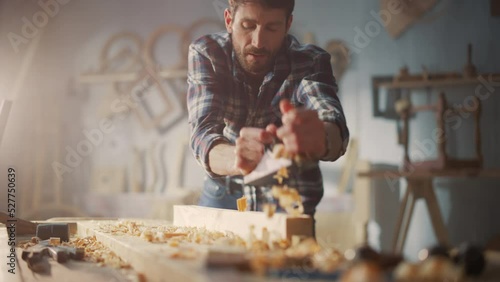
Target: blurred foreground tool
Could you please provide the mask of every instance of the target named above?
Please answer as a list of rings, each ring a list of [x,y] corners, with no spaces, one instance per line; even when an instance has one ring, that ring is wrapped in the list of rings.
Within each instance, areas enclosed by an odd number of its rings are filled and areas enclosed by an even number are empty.
[[[83,260],[84,256],[84,249],[66,246],[56,245],[52,245],[53,240],[44,240],[37,242],[39,243],[22,251],[22,259],[27,262],[28,266],[32,271],[41,273],[46,272],[50,269],[50,266],[45,259],[45,257],[50,257],[59,263],[66,263],[69,259],[78,260]],[[38,240],[38,238],[36,237],[31,240]]]

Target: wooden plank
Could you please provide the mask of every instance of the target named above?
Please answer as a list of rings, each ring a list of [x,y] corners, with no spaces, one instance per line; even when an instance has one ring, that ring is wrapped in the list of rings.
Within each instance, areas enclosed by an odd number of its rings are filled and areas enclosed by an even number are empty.
[[[185,205],[174,205],[174,217],[173,224],[176,226],[187,226],[204,227],[212,231],[230,231],[246,240],[250,235],[250,226],[254,225],[256,238],[260,238],[262,228],[267,228],[270,234],[271,240],[288,238],[290,240],[293,235],[308,236],[312,236],[312,226],[313,222],[311,216],[305,215],[298,217],[291,217],[283,213],[276,213],[270,219],[264,212],[250,211],[240,212],[235,210],[221,209],[197,206]]]
[[[114,253],[127,262],[137,271],[144,274],[148,281],[204,281],[204,265],[207,252],[200,246],[200,256],[195,260],[177,260],[169,258],[170,255],[178,250],[165,244],[155,244],[148,242],[138,236],[114,235],[101,231],[100,224],[116,224],[118,221],[81,221],[77,223],[77,234],[82,237],[89,236],[96,236],[96,239],[105,246],[111,249]],[[148,225],[153,224],[157,226],[166,225],[172,225],[167,221],[156,220],[154,221],[149,221]],[[168,274],[168,279],[164,276]]]

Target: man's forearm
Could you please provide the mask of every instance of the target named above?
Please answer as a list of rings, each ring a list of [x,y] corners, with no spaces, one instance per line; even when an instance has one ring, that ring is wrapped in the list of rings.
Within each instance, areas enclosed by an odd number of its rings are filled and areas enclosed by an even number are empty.
[[[328,122],[324,122],[325,128],[326,138],[327,154],[323,156],[322,160],[327,161],[334,161],[338,159],[343,153],[343,141],[341,136],[341,132],[339,127],[336,123]]]
[[[214,173],[222,176],[229,175],[235,175],[239,174],[239,173],[235,166],[235,146],[227,143],[218,143],[212,147],[212,148],[209,152],[209,164],[210,170]]]

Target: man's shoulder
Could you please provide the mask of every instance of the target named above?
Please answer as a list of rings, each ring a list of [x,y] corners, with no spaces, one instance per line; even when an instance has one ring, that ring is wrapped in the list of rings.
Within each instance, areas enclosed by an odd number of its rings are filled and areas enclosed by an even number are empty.
[[[210,52],[217,50],[229,51],[232,47],[229,34],[226,32],[218,32],[216,33],[208,34],[201,37],[197,39],[191,43],[191,47],[203,53]]]
[[[319,60],[325,60],[323,59],[329,60],[330,56],[329,53],[320,47],[312,44],[301,44],[293,35],[288,35],[288,39],[287,39],[289,43],[288,48],[288,52],[292,61],[293,62],[301,65],[304,64],[309,64],[307,63],[313,64]]]

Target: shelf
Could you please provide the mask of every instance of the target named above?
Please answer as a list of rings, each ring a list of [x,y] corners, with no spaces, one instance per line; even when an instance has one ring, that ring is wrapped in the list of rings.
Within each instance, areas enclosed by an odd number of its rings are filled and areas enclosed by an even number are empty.
[[[480,74],[470,77],[465,77],[458,73],[426,73],[422,74],[406,74],[403,78],[399,75],[391,76],[378,76],[372,77],[372,95],[373,115],[376,117],[382,117],[388,119],[399,120],[400,117],[389,103],[392,103],[401,98],[402,93],[402,89],[410,90],[421,89],[444,88],[467,86],[472,86],[483,85],[489,88],[496,85],[500,82],[500,73],[486,73]],[[381,103],[381,95],[385,95],[387,101],[385,106],[386,110],[383,110]],[[427,94],[430,91],[422,92],[418,92],[405,91],[405,93],[418,94],[423,93]],[[448,93],[456,93],[452,91]]]
[[[358,173],[358,176],[362,177],[379,178],[391,179],[398,178],[423,178],[446,177],[469,178],[475,177],[492,178],[500,178],[500,168],[465,168],[461,169],[448,169],[436,170],[407,172],[398,170],[378,170],[366,171]]]
[[[440,78],[430,78],[426,80],[422,79],[409,80],[405,81],[382,81],[377,84],[378,88],[391,89],[420,89],[424,88],[445,87],[455,86],[476,85],[482,83],[478,79],[478,77],[488,78],[484,80],[489,80],[500,81],[500,74],[481,74],[474,77],[469,78],[457,76]]]

